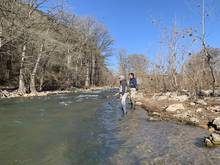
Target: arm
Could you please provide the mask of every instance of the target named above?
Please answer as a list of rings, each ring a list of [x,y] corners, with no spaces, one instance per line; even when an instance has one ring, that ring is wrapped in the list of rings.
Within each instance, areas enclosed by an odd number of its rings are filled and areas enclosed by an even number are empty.
[[[137,91],[138,89],[138,87],[136,77],[134,80],[134,86],[136,89]]]

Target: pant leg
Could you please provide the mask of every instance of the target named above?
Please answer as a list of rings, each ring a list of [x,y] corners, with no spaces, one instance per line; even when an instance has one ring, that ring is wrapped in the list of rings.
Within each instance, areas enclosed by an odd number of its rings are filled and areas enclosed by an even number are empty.
[[[130,90],[131,100],[132,108],[135,108],[135,101],[136,89],[135,88],[131,88]]]
[[[125,115],[127,111],[126,110],[126,99],[128,95],[128,93],[126,93],[122,96],[121,101],[123,112]]]

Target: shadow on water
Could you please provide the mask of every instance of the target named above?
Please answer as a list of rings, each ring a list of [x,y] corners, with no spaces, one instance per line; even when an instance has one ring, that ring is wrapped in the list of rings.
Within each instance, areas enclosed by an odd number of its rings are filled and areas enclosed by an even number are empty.
[[[196,147],[201,148],[206,148],[206,146],[204,142],[204,137],[202,138],[203,137],[199,137],[195,139],[195,143],[194,143]]]

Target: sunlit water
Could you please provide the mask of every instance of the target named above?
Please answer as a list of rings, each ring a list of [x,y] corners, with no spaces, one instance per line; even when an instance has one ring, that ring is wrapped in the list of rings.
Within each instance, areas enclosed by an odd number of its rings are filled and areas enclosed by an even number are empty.
[[[202,129],[188,126],[179,125],[169,122],[150,122],[146,120],[147,116],[145,111],[140,108],[134,111],[129,111],[128,117],[122,117],[119,100],[113,96],[112,91],[96,91],[89,93],[84,93],[72,95],[64,95],[24,99],[23,98],[0,101],[0,165],[82,165],[86,164],[91,165],[101,164],[100,165],[111,164],[115,165],[144,164],[202,164],[206,165],[211,164],[220,164],[220,148],[204,148],[201,138],[207,135],[207,131]]]

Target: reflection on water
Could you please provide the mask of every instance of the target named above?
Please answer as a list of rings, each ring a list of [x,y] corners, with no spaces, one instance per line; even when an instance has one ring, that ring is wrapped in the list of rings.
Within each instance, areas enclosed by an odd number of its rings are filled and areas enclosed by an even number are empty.
[[[148,122],[144,111],[140,109],[134,111],[130,111],[126,118],[122,118],[120,108],[119,101],[113,97],[111,91],[105,92],[96,91],[92,93],[83,93],[79,95],[63,95],[47,97],[38,97],[40,98],[1,100],[0,105],[0,165],[33,165],[37,164],[42,165],[50,165],[97,164],[181,164],[219,164],[220,160],[220,148],[209,149],[204,147],[201,138],[208,133],[204,130],[188,126],[177,125],[173,123],[163,122]]]

